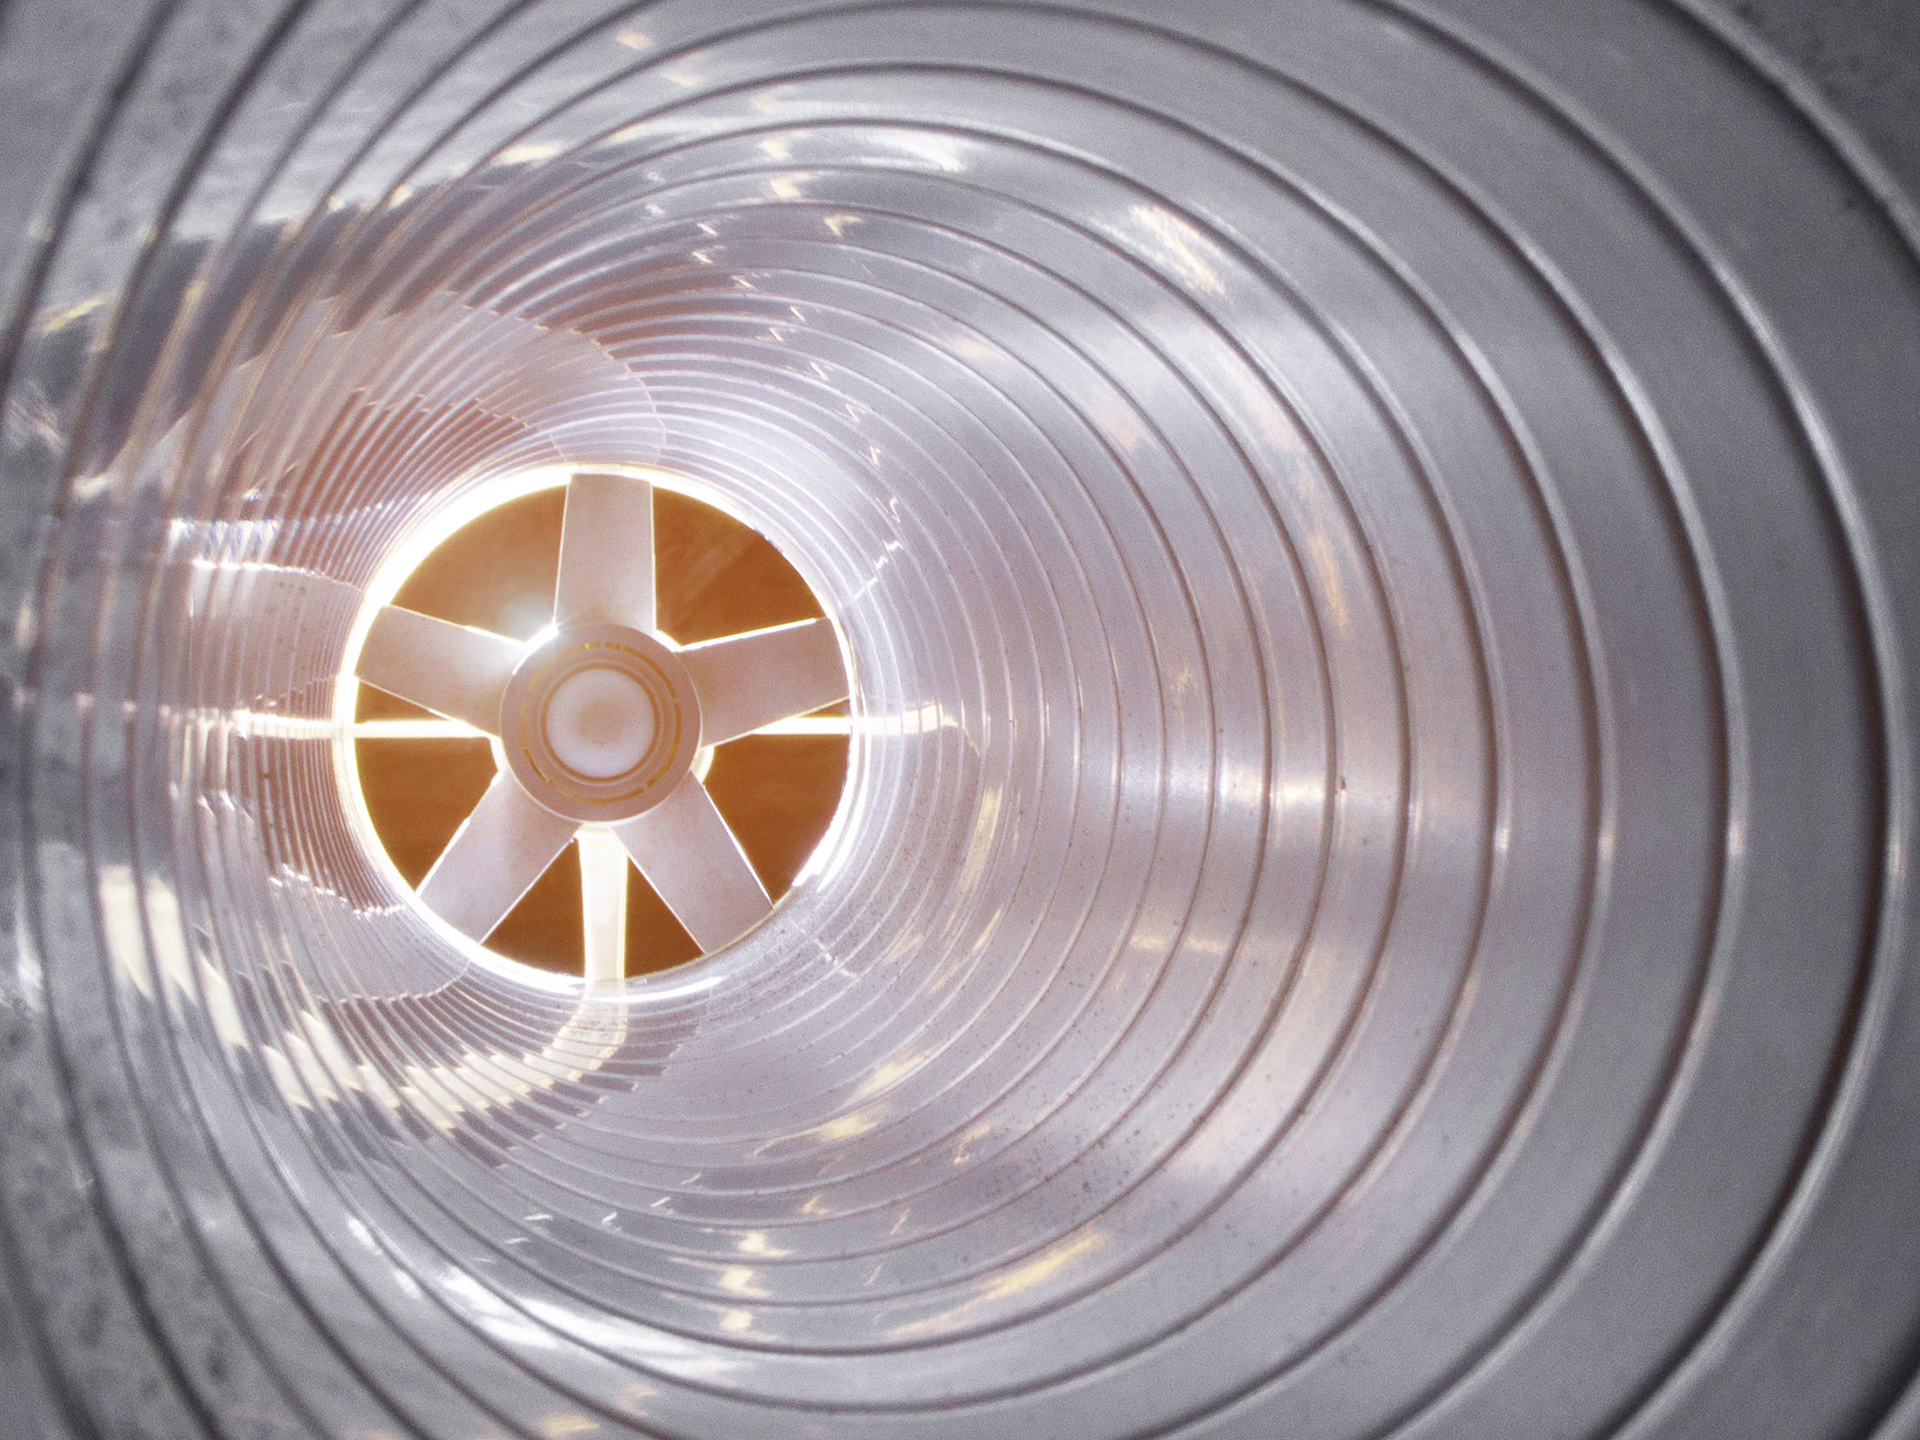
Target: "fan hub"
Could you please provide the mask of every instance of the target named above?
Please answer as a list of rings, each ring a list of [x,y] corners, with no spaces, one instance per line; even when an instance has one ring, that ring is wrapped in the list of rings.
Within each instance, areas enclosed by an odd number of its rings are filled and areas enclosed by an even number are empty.
[[[693,682],[672,647],[653,634],[617,624],[591,623],[568,627],[523,657],[503,693],[499,732],[507,768],[537,802],[562,817],[588,823],[613,824],[645,812],[666,798],[693,764],[700,740],[700,710]]]
[[[548,747],[564,770],[596,780],[607,780],[632,771],[644,758],[658,729],[657,708],[645,687],[619,667],[595,666],[575,671],[551,689],[542,718]]]

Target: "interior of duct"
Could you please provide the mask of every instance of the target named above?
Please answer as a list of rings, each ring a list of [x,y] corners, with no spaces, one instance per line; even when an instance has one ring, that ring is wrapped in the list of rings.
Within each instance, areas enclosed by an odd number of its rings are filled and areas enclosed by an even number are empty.
[[[1909,866],[1920,574],[1920,273],[1905,203],[1842,128],[1716,11],[1611,0],[1572,9],[1468,0],[1043,6],[678,1],[225,6],[188,0],[132,35],[52,193],[7,375],[9,584],[3,1227],[16,1381],[49,1436],[1279,1437],[1894,1436],[1920,1336],[1920,1248],[1911,1243],[1920,1098]],[[658,474],[766,539],[836,627],[848,673],[845,787],[780,905],[735,945],[611,989],[505,960],[426,914],[354,815],[339,689],[379,576],[511,492],[601,468]]]

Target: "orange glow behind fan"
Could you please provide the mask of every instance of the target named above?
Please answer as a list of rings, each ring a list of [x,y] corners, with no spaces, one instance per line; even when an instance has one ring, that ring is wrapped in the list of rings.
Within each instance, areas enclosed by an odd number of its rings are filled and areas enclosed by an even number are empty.
[[[685,496],[657,487],[654,493],[656,587],[660,629],[680,644],[821,616],[821,607],[806,583],[770,542],[727,514]],[[395,604],[526,641],[550,623],[566,493],[554,487],[534,492],[482,514],[431,552],[398,589]],[[355,760],[374,831],[402,878],[417,886],[485,791],[496,771],[487,738],[411,738],[358,731],[366,722],[434,719],[429,712],[364,684],[357,699]],[[706,785],[772,898],[778,900],[827,830],[844,785],[849,741],[845,734],[753,734],[716,747]],[[584,942],[579,860],[570,845],[486,941],[490,949],[513,960],[562,973],[579,973]],[[701,950],[637,871],[628,868],[627,975],[646,974],[695,959]],[[845,715],[844,701],[827,713]]]

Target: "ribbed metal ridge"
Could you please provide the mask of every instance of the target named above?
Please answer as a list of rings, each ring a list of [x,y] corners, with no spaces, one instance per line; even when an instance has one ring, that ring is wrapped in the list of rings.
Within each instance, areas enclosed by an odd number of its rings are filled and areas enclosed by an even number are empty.
[[[680,0],[184,2],[123,23],[25,6],[0,64],[74,68],[72,139],[23,225],[6,359],[5,942],[0,951],[0,1369],[39,1436],[1064,1440],[1912,1437],[1920,1334],[1920,1001],[1913,970],[1914,667],[1920,659],[1920,265],[1884,175],[1728,21],[1671,4],[1298,0],[1042,5]],[[655,468],[742,518],[794,562],[845,641],[853,687],[851,771],[834,827],[786,900],[738,945],[610,996],[485,957],[432,922],[367,850],[345,798],[335,688],[371,583],[395,554],[538,471]]]

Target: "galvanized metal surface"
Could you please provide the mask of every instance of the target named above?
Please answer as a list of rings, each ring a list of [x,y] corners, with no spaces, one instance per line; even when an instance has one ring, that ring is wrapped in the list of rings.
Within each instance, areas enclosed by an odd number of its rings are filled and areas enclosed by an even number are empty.
[[[5,964],[0,966],[0,1344],[10,1436],[1341,1437],[1913,1437],[1920,1312],[1920,1039],[1911,866],[1920,595],[1920,286],[1911,201],[1807,79],[1720,12],[1668,4],[1109,2],[1097,5],[219,3],[145,10],[21,3],[0,14],[5,231]],[[854,768],[835,829],[774,916],[733,949],[610,998],[489,960],[433,922],[366,850],[344,791],[333,686],[380,564],[436,521],[539,465],[664,467],[776,540],[833,614],[853,658]]]

